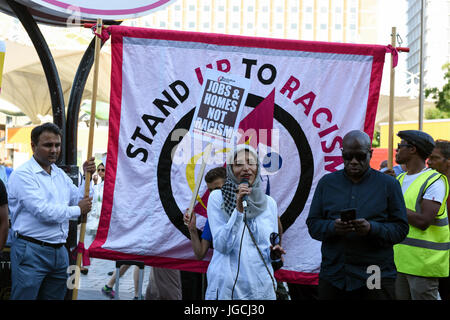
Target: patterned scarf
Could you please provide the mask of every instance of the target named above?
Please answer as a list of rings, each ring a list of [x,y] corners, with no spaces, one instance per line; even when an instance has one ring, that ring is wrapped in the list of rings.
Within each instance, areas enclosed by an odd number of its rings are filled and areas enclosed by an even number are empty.
[[[257,171],[255,180],[252,186],[252,192],[248,195],[246,212],[247,214],[247,219],[251,219],[257,216],[265,210],[267,206],[267,198],[261,186],[260,167],[260,163],[256,151],[251,147],[247,145],[238,145],[232,155],[233,156],[228,159],[226,168],[227,174],[227,179],[221,190],[223,198],[222,208],[228,218],[230,217],[236,207],[236,198],[239,182],[235,176],[232,169],[232,164],[238,152],[245,149],[252,153],[257,160]]]

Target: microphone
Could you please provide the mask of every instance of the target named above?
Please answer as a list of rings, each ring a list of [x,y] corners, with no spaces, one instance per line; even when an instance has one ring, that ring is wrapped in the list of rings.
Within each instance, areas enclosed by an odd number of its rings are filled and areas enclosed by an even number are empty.
[[[248,196],[247,194],[243,196],[242,201],[243,207],[246,208],[247,206],[247,202]],[[243,178],[240,183],[241,184],[245,184],[249,185],[249,180],[247,178]]]

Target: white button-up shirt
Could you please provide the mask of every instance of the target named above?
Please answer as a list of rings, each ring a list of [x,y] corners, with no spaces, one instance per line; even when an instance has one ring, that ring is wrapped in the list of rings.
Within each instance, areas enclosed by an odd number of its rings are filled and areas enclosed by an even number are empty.
[[[43,241],[51,243],[62,243],[66,242],[68,231],[69,220],[73,220],[79,218],[81,211],[77,204],[84,197],[84,182],[78,187],[74,185],[72,181],[63,170],[59,168],[54,164],[51,165],[51,174],[48,174],[39,164],[33,157],[17,169],[13,171],[8,181],[8,201],[11,219],[11,228],[13,233],[17,232],[22,235],[34,238]]]

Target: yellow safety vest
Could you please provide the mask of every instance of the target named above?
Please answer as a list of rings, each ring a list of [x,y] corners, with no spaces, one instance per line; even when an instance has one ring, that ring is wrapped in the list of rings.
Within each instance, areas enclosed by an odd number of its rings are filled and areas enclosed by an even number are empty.
[[[405,203],[407,208],[418,213],[421,213],[421,204],[423,195],[428,187],[438,179],[442,178],[446,185],[446,194],[433,223],[425,230],[420,229],[410,225],[408,234],[404,241],[394,246],[394,259],[398,272],[425,277],[445,277],[449,276],[449,263],[450,237],[448,216],[446,202],[449,191],[449,185],[446,177],[434,170],[427,170],[420,175],[413,181],[404,194]],[[401,185],[402,185],[406,173],[402,173],[397,178]]]

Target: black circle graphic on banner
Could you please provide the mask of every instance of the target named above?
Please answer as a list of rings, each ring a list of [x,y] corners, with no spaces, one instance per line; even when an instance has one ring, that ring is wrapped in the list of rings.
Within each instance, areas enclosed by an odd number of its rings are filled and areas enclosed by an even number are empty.
[[[293,198],[290,204],[280,217],[284,232],[295,222],[305,205],[309,195],[313,179],[314,169],[313,155],[307,139],[300,125],[291,115],[275,103],[274,110],[274,117],[288,131],[296,146],[300,160],[301,175]],[[157,172],[158,190],[163,207],[168,217],[175,227],[181,231],[186,237],[190,238],[188,229],[184,224],[183,218],[184,210],[180,210],[174,198],[171,185],[172,151],[182,139],[178,141],[172,141],[171,138],[173,132],[178,129],[184,129],[189,130],[194,114],[195,109],[193,109],[180,119],[168,136],[162,148],[158,163]],[[248,94],[245,106],[254,108],[262,102],[264,98],[252,94]]]

